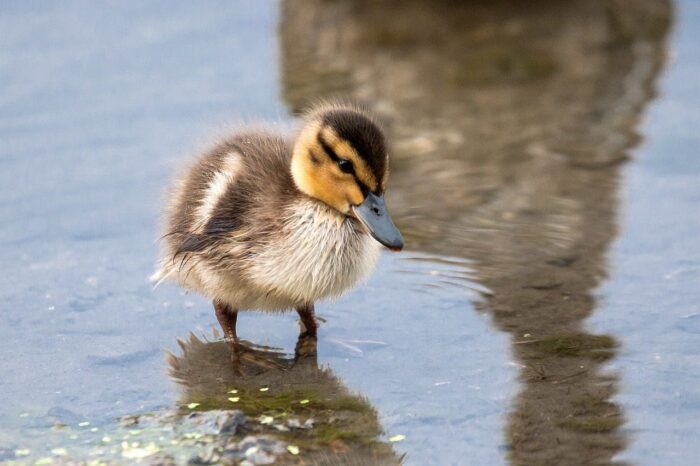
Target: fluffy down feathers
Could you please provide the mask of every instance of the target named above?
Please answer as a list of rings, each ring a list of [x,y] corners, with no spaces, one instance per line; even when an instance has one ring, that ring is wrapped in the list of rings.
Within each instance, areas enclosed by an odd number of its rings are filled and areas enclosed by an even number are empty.
[[[232,308],[277,311],[292,309],[320,299],[339,295],[369,273],[377,258],[380,246],[366,232],[359,222],[300,192],[295,185],[290,172],[292,143],[282,137],[264,132],[235,134],[197,159],[175,185],[168,208],[164,250],[159,270],[152,278],[158,281],[171,279],[210,298],[229,304]]]

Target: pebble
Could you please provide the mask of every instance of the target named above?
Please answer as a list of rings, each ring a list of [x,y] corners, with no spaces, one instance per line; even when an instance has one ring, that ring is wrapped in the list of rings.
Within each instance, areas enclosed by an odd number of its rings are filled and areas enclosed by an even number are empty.
[[[255,436],[249,435],[238,443],[232,442],[227,445],[223,452],[223,459],[237,461],[243,464],[246,462],[253,465],[263,465],[274,464],[277,456],[285,453],[287,448],[286,443],[280,441],[268,436]]]
[[[215,421],[219,434],[227,434],[234,435],[240,426],[246,423],[246,417],[240,410],[232,410],[230,411],[224,411],[218,414]]]

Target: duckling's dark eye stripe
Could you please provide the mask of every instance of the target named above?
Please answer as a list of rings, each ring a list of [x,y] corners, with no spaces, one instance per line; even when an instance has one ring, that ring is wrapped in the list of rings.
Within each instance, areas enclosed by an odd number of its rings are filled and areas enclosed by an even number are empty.
[[[323,150],[333,160],[338,163],[341,159],[334,150],[325,140],[325,139],[321,133],[319,133],[317,139],[319,144]],[[358,178],[354,170],[351,174],[360,188],[364,196],[365,196],[371,191],[367,185]]]
[[[325,140],[323,136],[319,133],[317,138],[319,143],[324,151],[328,154],[330,158],[336,162],[336,163],[340,161],[340,158],[333,149]]]

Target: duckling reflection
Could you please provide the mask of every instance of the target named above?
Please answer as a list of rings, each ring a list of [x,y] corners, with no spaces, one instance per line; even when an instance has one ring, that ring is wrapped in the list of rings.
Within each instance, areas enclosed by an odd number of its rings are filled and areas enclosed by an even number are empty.
[[[521,369],[522,386],[510,414],[505,434],[509,460],[515,464],[609,463],[624,447],[626,440],[618,428],[624,421],[620,407],[610,401],[617,389],[617,376],[602,372],[602,362],[614,356],[617,344],[615,337],[587,332],[583,322],[597,307],[595,291],[607,274],[606,254],[616,234],[618,168],[638,141],[635,126],[654,92],[654,84],[662,69],[671,16],[671,1],[571,0],[564,2],[498,0],[493,2],[391,1],[347,0],[338,2],[287,0],[283,3],[281,34],[284,96],[293,112],[310,99],[339,93],[370,102],[389,124],[391,139],[400,143],[393,148],[392,206],[396,220],[411,247],[424,252],[470,259],[478,282],[493,292],[481,303],[481,309],[492,314],[497,327],[511,335],[514,356]]]
[[[192,335],[186,340],[179,342],[182,352],[180,356],[169,354],[170,375],[181,387],[180,405],[186,406],[196,402],[197,410],[240,409],[251,422],[246,423],[242,434],[268,434],[299,446],[304,464],[345,465],[399,465],[402,461],[388,444],[377,440],[382,433],[376,412],[365,397],[351,393],[329,369],[318,367],[315,338],[301,336],[297,342],[295,354],[292,358],[278,349],[241,341],[241,370],[246,375],[240,376],[232,372],[227,357],[229,347],[222,341],[203,341]],[[278,457],[275,464],[298,464],[297,458],[285,455]]]

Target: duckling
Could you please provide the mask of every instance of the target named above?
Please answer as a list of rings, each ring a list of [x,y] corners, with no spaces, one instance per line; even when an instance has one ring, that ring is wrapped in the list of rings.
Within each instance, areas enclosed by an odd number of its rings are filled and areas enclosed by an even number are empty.
[[[403,238],[389,216],[384,198],[389,172],[389,158],[383,133],[376,121],[368,112],[349,104],[323,103],[304,114],[300,129],[293,139],[268,131],[242,130],[228,137],[197,158],[174,186],[166,213],[165,245],[159,269],[152,278],[156,281],[175,280],[186,289],[196,291],[212,300],[217,318],[235,360],[238,344],[236,325],[238,312],[248,310],[282,312],[296,309],[304,328],[302,334],[315,340],[317,332],[314,304],[317,300],[338,296],[352,287],[373,269],[382,245],[396,251],[403,249]]]

